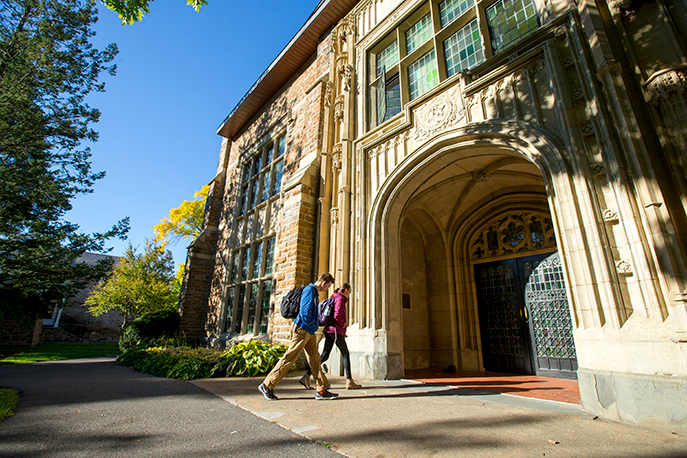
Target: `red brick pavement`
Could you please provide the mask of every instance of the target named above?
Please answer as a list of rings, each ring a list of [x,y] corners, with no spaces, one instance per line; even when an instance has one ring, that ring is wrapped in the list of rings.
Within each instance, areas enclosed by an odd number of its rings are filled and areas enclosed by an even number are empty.
[[[463,371],[453,374],[445,373],[435,369],[424,369],[422,370],[406,371],[405,378],[426,383],[434,383],[485,391],[523,396],[547,400],[576,404],[581,404],[577,380],[540,376],[508,374],[491,372],[473,372]]]

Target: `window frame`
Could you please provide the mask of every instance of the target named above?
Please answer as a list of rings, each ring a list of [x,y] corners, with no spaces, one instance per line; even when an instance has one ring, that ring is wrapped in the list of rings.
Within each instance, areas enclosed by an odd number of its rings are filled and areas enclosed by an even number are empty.
[[[271,218],[278,218],[278,214],[272,215],[272,209],[282,197],[283,189],[283,171],[287,149],[287,133],[285,128],[275,129],[260,140],[240,161],[237,167],[241,172],[239,179],[239,193],[234,203],[232,231],[229,242],[230,249],[226,265],[222,321],[220,325],[224,332],[255,335],[267,332],[261,332],[261,322],[264,329],[263,313],[270,314],[273,309],[275,273],[275,254],[271,258],[271,266],[265,265],[269,260],[266,251],[270,243],[276,251],[276,231],[271,223]],[[269,291],[269,306],[266,313],[263,295],[265,291]],[[277,167],[282,167],[281,182],[277,184]]]
[[[435,58],[438,74],[438,82],[435,87],[440,86],[446,81],[455,77],[462,71],[473,69],[485,63],[499,53],[504,51],[537,31],[531,32],[495,53],[492,44],[492,35],[486,11],[501,0],[474,0],[473,5],[464,10],[459,16],[442,27],[441,21],[440,6],[443,0],[426,0],[415,7],[380,38],[367,47],[365,60],[367,80],[366,88],[367,106],[367,130],[373,130],[399,116],[410,101],[410,94],[408,68],[433,48],[435,52]],[[467,69],[462,69],[449,77],[446,59],[445,41],[476,19],[479,32],[483,59]],[[399,112],[392,116],[381,119],[382,108],[379,94],[381,83],[386,83],[397,76],[399,80],[401,108]],[[406,42],[406,32],[429,13],[432,30],[432,37],[408,53]],[[383,78],[377,75],[377,55],[395,40],[398,44],[398,62],[386,69]],[[531,0],[537,20],[537,28],[541,28],[543,23],[542,8],[539,0]],[[383,97],[386,109],[386,92]],[[414,99],[420,98],[425,94],[421,94]],[[425,92],[431,92],[432,88]]]

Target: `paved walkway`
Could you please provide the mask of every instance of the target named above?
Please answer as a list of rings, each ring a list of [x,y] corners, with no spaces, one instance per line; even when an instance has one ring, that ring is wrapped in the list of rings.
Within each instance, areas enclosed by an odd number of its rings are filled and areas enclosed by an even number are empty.
[[[23,390],[16,414],[0,423],[0,457],[98,458],[113,457],[335,457],[334,450],[351,457],[534,457],[655,458],[687,457],[687,440],[680,435],[597,420],[583,411],[579,405],[408,380],[365,382],[362,390],[342,390],[344,379],[332,377],[333,390],[342,396],[334,401],[314,401],[314,391],[304,390],[297,381],[301,373],[292,373],[275,389],[281,400],[269,402],[256,389],[262,378],[226,378],[183,382],[136,373],[114,363],[111,357],[89,359],[0,367],[0,386]],[[331,449],[305,439],[328,444]]]
[[[0,457],[55,458],[130,458],[278,457],[291,458],[340,456],[325,447],[263,420],[227,402],[190,383],[137,373],[113,362],[114,358],[89,358],[74,360],[0,367],[0,387],[8,387],[21,390],[21,398],[14,415],[0,422]]]
[[[256,388],[263,378],[235,378],[199,380],[192,383],[216,394],[228,402],[316,441],[330,444],[332,449],[349,456],[374,458],[393,457],[569,457],[619,458],[635,457],[649,458],[687,457],[687,439],[676,434],[603,421],[583,411],[579,405],[435,384],[426,384],[410,380],[365,382],[362,390],[346,391],[343,378],[330,377],[333,391],[340,394],[340,398],[332,401],[314,401],[314,391],[306,391],[297,381],[301,373],[292,373],[274,390],[280,401],[266,401]]]

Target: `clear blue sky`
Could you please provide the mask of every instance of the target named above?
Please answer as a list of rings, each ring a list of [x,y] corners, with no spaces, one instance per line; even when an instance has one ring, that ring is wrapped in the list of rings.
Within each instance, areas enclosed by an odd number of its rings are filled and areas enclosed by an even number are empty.
[[[211,0],[198,14],[182,0],[156,0],[151,5],[151,11],[142,21],[131,26],[123,26],[116,15],[101,5],[94,43],[100,49],[112,41],[118,44],[117,75],[113,77],[103,73],[102,80],[106,82],[106,92],[90,96],[89,104],[101,110],[101,120],[93,126],[100,134],[99,141],[91,146],[93,171],[106,171],[106,177],[96,183],[93,194],[77,197],[65,219],[79,225],[84,232],[105,231],[123,217],[131,218],[130,242],[142,247],[145,239],[154,237],[153,227],[184,200],[192,200],[194,192],[210,181],[215,175],[221,140],[215,131],[227,115],[305,22],[318,4],[318,0],[293,1],[265,0]],[[182,241],[172,249],[176,264],[185,262],[187,241]],[[112,254],[121,255],[128,243],[115,240],[108,245],[114,247]]]

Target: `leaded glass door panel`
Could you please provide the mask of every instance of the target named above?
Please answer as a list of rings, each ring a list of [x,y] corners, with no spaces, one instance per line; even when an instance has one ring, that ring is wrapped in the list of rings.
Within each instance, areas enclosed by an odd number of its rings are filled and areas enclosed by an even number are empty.
[[[525,288],[525,304],[529,313],[529,321],[533,345],[535,370],[538,375],[544,375],[569,378],[576,378],[577,363],[576,354],[572,332],[572,323],[560,258],[557,252],[540,261],[529,261],[521,264],[527,281]]]

